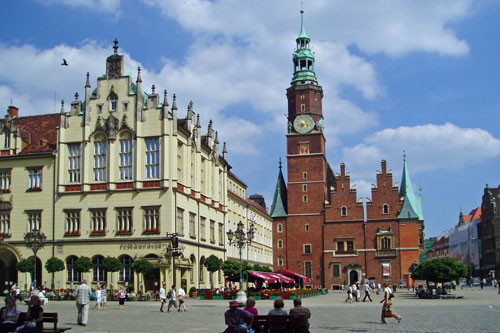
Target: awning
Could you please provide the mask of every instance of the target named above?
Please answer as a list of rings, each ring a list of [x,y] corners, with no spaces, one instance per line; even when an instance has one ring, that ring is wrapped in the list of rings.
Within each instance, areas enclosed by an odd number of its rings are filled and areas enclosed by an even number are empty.
[[[269,284],[284,283],[295,284],[295,279],[291,278],[278,273],[273,273],[253,271],[246,271],[248,274],[248,282],[264,282]],[[239,281],[239,273],[228,278],[229,281]],[[243,274],[245,278],[245,271]]]
[[[284,269],[280,269],[275,271],[275,273],[277,273],[290,277],[298,278],[303,280],[303,282],[312,282],[312,279],[296,272],[290,270]]]

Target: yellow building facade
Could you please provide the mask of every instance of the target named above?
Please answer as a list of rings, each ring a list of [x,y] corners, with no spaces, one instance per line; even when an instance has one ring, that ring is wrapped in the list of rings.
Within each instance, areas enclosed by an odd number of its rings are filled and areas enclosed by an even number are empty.
[[[256,225],[256,238],[244,259],[254,263],[272,265],[271,240],[271,220],[265,209],[246,199],[246,185],[234,177],[234,181],[245,185],[245,194],[238,195],[228,189],[229,167],[225,143],[221,146],[211,120],[204,130],[191,102],[181,116],[178,111],[175,94],[168,100],[166,91],[158,94],[153,84],[150,94],[143,91],[140,67],[134,80],[131,74],[124,72],[124,62],[115,41],[114,54],[106,59],[106,73],[98,77],[94,89],[88,74],[82,99],[76,92],[74,102],[62,104],[60,114],[20,117],[15,107],[1,123],[0,148],[0,280],[7,288],[13,281],[24,286],[32,283],[30,275],[16,272],[15,263],[33,256],[32,250],[25,248],[24,235],[35,228],[47,236],[45,247],[38,252],[37,284],[51,286],[51,275],[41,266],[53,256],[65,261],[65,270],[54,274],[55,288],[71,288],[85,279],[93,286],[104,283],[113,288],[123,285],[136,291],[158,290],[162,282],[201,289],[224,285],[223,273],[209,274],[203,264],[211,254],[225,261],[229,249],[225,229],[244,218]],[[145,259],[153,264],[153,272],[144,278],[133,271],[132,266],[137,259]],[[108,256],[118,258],[124,266],[119,272],[105,272],[101,262]],[[74,269],[75,260],[82,256],[89,257],[94,265],[90,272],[81,274]],[[172,235],[177,233],[181,249],[180,257],[172,257]]]

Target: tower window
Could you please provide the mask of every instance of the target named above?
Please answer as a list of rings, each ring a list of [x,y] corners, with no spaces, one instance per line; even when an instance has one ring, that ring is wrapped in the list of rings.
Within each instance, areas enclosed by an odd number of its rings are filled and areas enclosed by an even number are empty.
[[[302,186],[302,190],[303,192],[307,192],[308,191],[308,187],[307,184],[303,184]]]
[[[304,244],[304,254],[312,254],[312,249],[311,244]]]
[[[384,204],[383,207],[383,214],[389,214],[389,206],[388,204]]]
[[[307,195],[303,195],[303,202],[308,202],[308,196]]]
[[[277,243],[278,247],[279,248],[283,248],[283,242],[280,238]]]
[[[283,226],[281,223],[277,225],[277,232],[281,233],[282,231],[283,233]]]
[[[305,224],[305,231],[308,232],[310,228],[309,229],[309,224]]]
[[[303,172],[303,178],[304,180],[307,179],[308,174],[306,173],[308,172]]]
[[[301,100],[304,100],[305,98],[304,94],[303,96],[302,94],[300,97]]]
[[[341,216],[347,216],[347,207],[343,206],[342,208],[341,206]]]
[[[301,104],[301,111],[304,112],[305,112],[305,104]]]

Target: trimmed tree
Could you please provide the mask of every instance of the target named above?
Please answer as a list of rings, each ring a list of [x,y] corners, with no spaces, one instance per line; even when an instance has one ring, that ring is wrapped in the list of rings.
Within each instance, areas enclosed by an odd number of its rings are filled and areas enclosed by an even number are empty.
[[[220,270],[222,265],[222,260],[215,256],[215,255],[211,255],[205,260],[204,265],[210,273],[212,277],[211,280],[211,287],[213,290],[213,273]]]
[[[102,264],[103,268],[108,272],[115,272],[120,271],[123,267],[123,266],[122,262],[118,259],[113,257],[107,256],[107,257],[103,259]],[[111,273],[111,283],[113,283],[113,279],[112,277],[113,275]]]
[[[25,273],[30,273],[31,279],[32,281],[33,279],[33,274],[34,264],[32,260],[27,259],[23,259],[16,264],[16,267],[19,272]],[[25,290],[28,286],[27,280],[25,284]],[[25,275],[25,280],[26,278],[26,274]]]
[[[65,266],[64,262],[60,259],[55,257],[51,257],[46,261],[45,265],[45,269],[52,275],[51,287],[53,290],[55,286],[54,281],[54,273],[57,272],[65,270]]]
[[[264,272],[272,272],[272,269],[270,267],[262,265],[257,264],[253,265],[253,267],[254,272],[255,271]]]
[[[74,269],[78,272],[83,274],[84,273],[90,272],[93,266],[92,262],[90,258],[85,256],[81,256],[83,257],[79,257],[74,263]]]
[[[436,283],[442,283],[449,282],[468,275],[468,271],[467,267],[459,262],[453,258],[443,257],[445,258],[437,258],[428,260],[421,264],[415,269],[411,275],[413,279],[418,280],[425,280],[430,281]]]
[[[149,274],[152,272],[153,268],[153,264],[151,264],[148,260],[144,259],[137,259],[132,265],[133,270],[137,273],[142,275],[142,280],[144,280],[144,276]]]
[[[230,260],[225,260],[221,267],[224,273],[224,277],[229,277],[234,275],[239,274],[239,272],[240,266],[238,261]],[[243,261],[242,264],[242,271],[251,270],[252,270],[252,265],[245,261]]]

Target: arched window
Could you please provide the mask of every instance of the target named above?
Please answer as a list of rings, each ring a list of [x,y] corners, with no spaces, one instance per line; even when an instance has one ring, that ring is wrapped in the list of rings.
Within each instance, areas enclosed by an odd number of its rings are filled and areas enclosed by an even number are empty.
[[[384,249],[390,249],[391,247],[391,238],[387,237],[383,237],[381,240],[381,248]]]
[[[199,271],[199,281],[202,282],[204,281],[204,263],[205,259],[203,256],[200,260]]]
[[[388,204],[384,204],[383,207],[383,214],[389,214],[389,206]]]
[[[102,265],[102,260],[105,258],[102,256],[95,256],[93,259],[93,281],[98,282],[103,281],[101,282],[106,282],[107,280],[107,273]]]
[[[108,98],[108,99],[110,103],[110,111],[116,111],[117,109],[118,100],[118,96],[114,93],[111,93]]]
[[[77,272],[74,266],[75,261],[77,260],[77,256],[71,256],[66,259],[67,279],[68,282],[80,282],[81,280],[81,273]]]
[[[281,233],[283,230],[283,226],[280,222],[277,226],[277,231]]]
[[[107,142],[105,136],[100,134],[95,136],[94,141],[94,181],[107,181]]]
[[[277,245],[278,243],[278,248],[283,248],[283,241],[280,239],[279,238]]]
[[[129,256],[125,255],[120,259],[122,263],[122,268],[119,272],[119,281],[122,282],[129,282],[129,285],[133,283],[134,279],[133,268],[132,270],[133,259]]]
[[[343,206],[342,208],[341,206],[341,216],[347,216],[347,207]]]

